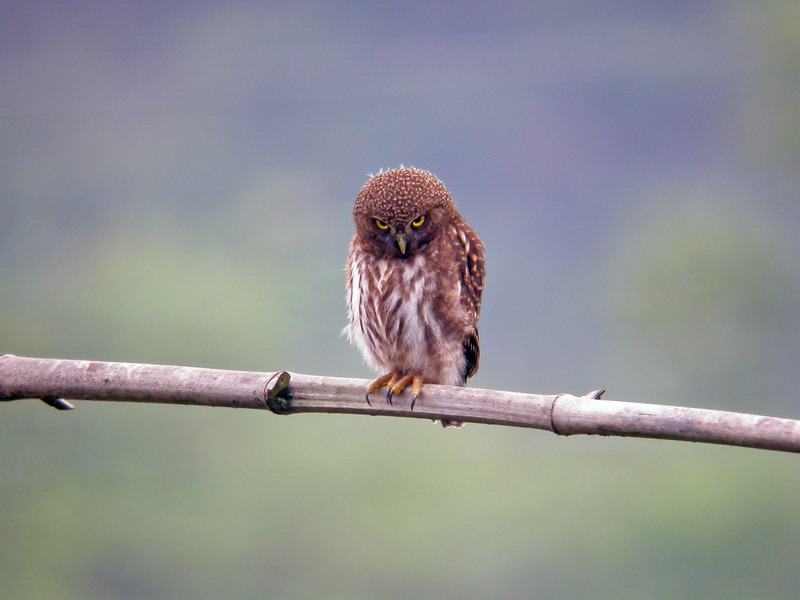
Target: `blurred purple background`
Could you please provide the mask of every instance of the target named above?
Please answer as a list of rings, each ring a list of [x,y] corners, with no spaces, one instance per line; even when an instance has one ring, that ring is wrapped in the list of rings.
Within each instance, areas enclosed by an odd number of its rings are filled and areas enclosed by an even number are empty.
[[[611,2],[507,3],[37,2],[5,6],[0,32],[0,351],[26,355],[167,363],[368,377],[369,372],[339,333],[344,324],[343,275],[354,198],[369,173],[403,164],[430,170],[442,179],[487,247],[488,277],[481,324],[482,366],[474,386],[547,393],[609,388],[608,398],[728,409],[800,418],[800,266],[800,61],[800,11],[796,2]],[[0,444],[11,473],[0,482],[6,533],[0,543],[0,573],[20,599],[41,588],[58,597],[496,597],[535,593],[541,597],[681,597],[734,598],[790,598],[797,556],[780,549],[797,532],[797,468],[770,455],[627,440],[555,441],[536,433],[470,426],[456,438],[412,422],[306,417],[295,421],[203,410],[186,426],[186,409],[82,406],[67,418],[28,402],[1,407]],[[269,477],[288,505],[324,490],[326,473],[316,452],[296,458],[290,473],[239,472],[218,482],[204,449],[236,439],[237,452],[264,452],[263,439],[307,439],[311,427],[318,447],[342,452],[341,474],[394,473],[444,515],[457,515],[453,498],[472,498],[465,522],[481,522],[486,502],[506,506],[473,537],[460,519],[427,534],[413,505],[399,510],[386,482],[349,491],[341,510],[355,511],[347,529],[272,531],[272,550],[247,537],[259,516],[207,533],[202,557],[192,541],[172,549],[180,575],[159,572],[132,531],[176,520],[154,508],[123,527],[112,516],[100,536],[73,517],[47,529],[30,506],[81,488],[74,445],[111,455],[121,438],[118,460],[91,470],[87,486],[116,480],[101,509],[123,513],[132,493],[150,500],[164,482],[173,482],[176,503],[208,493],[211,507],[230,485],[259,497],[250,478]],[[605,497],[624,539],[594,538],[574,578],[543,559],[575,558],[572,543],[519,528],[522,507],[541,491],[519,485],[530,477],[562,492],[559,515],[582,540],[600,517],[589,506]],[[330,572],[288,566],[281,576],[242,569],[238,591],[203,568],[237,546],[275,561],[291,540],[299,558],[336,548],[369,572],[348,579],[349,558],[334,558]],[[59,536],[60,530],[86,547],[65,578],[48,571],[46,586],[25,565],[59,560],[42,557]],[[163,470],[140,465],[142,442],[168,453],[174,428],[183,428],[184,458]],[[778,491],[734,510],[723,506],[729,496],[760,485]],[[733,512],[703,552],[693,534],[727,509]],[[386,507],[372,517],[409,539],[384,538],[357,509],[364,503]],[[761,548],[749,530],[730,537],[741,522],[762,522]],[[119,472],[156,469],[130,490]],[[673,479],[636,483],[660,463]],[[760,579],[746,574],[756,557],[773,568]],[[549,455],[551,473],[528,472],[541,452]],[[624,520],[645,502],[660,507],[658,514]],[[343,542],[351,526],[368,544],[358,550]],[[641,521],[678,534],[665,542]],[[428,463],[438,475],[421,482],[416,475]],[[407,561],[417,549],[431,573]],[[407,570],[397,573],[387,561],[396,557]],[[579,503],[589,485],[599,495]],[[376,486],[394,500],[371,497]],[[123,562],[131,573],[116,581]]]

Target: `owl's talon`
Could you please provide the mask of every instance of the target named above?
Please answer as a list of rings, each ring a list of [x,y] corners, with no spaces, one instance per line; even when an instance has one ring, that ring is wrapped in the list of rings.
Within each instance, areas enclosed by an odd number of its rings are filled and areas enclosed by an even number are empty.
[[[390,386],[387,392],[386,399],[387,403],[391,406],[393,406],[393,395],[394,395],[392,386],[391,388]]]
[[[391,387],[396,379],[396,375],[392,373],[387,374],[382,376],[372,382],[367,388],[365,396],[366,401],[369,406],[372,406],[370,399],[371,395],[377,392],[381,387],[388,386],[391,393]]]
[[[412,387],[411,391],[412,395],[411,410],[413,410],[416,401],[420,395],[423,383],[423,378],[419,375],[413,375],[412,380]]]

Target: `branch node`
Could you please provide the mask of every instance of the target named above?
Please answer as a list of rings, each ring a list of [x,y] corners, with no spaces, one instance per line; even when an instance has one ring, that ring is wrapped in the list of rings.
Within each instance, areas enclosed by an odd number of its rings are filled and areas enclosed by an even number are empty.
[[[288,388],[291,378],[290,374],[285,371],[280,371],[273,374],[266,383],[264,396],[267,408],[272,412],[276,414],[289,414],[291,411],[290,396]]]
[[[555,396],[552,401],[550,405],[550,431],[557,435],[562,435],[556,427],[555,422],[555,414],[557,401],[566,394],[560,393]]]

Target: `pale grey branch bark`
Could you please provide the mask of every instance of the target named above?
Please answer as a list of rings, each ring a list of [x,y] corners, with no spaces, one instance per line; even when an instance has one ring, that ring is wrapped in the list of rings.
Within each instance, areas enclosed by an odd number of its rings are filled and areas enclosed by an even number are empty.
[[[377,395],[369,406],[363,397],[368,380],[306,375],[282,371],[261,373],[175,366],[71,360],[29,358],[6,355],[0,357],[0,402],[36,397],[59,409],[69,408],[68,400],[146,402],[239,408],[268,409],[278,414],[313,413],[339,413],[435,419],[534,428],[564,435],[586,434],[642,437],[711,443],[800,453],[800,421],[771,417],[696,408],[600,400],[595,392],[580,397],[567,394],[545,395],[434,385],[426,385],[413,410],[405,393],[396,399],[392,407]]]

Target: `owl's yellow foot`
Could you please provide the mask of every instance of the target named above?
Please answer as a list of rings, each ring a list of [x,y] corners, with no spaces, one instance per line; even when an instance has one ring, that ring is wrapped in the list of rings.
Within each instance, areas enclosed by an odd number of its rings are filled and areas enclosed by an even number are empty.
[[[394,396],[401,394],[411,383],[411,392],[412,396],[411,409],[412,411],[416,401],[420,394],[423,383],[422,376],[415,374],[409,374],[400,376],[396,373],[389,373],[378,378],[369,385],[365,396],[367,403],[371,405],[370,396],[382,387],[386,386],[388,389],[386,397],[388,403],[392,405]]]
[[[365,397],[367,404],[371,406],[370,397],[373,394],[379,389],[384,386],[391,386],[396,377],[395,373],[389,373],[382,376],[373,381],[367,388],[366,392]]]
[[[411,410],[413,410],[416,401],[420,394],[423,383],[423,380],[421,376],[416,374],[407,374],[392,383],[388,384],[389,389],[387,396],[387,401],[391,404],[394,395],[400,395],[411,383],[411,396],[412,394]]]

